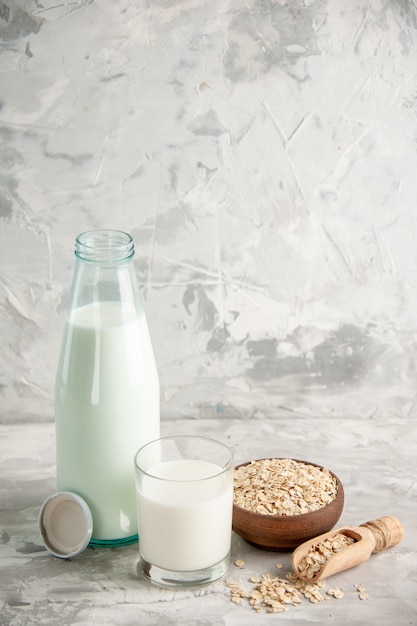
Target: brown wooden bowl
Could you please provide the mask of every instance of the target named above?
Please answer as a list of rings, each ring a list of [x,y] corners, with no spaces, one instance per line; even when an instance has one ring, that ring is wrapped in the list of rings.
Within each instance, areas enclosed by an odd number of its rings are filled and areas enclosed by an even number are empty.
[[[336,481],[338,489],[336,497],[329,503],[320,509],[312,512],[289,516],[261,514],[250,511],[234,504],[232,530],[249,543],[260,549],[274,551],[291,551],[305,541],[331,530],[340,518],[344,504],[344,491],[342,483],[336,475],[329,470]],[[292,459],[296,461],[319,467],[324,467],[314,463]],[[237,466],[236,469],[241,466],[248,465],[250,461]]]

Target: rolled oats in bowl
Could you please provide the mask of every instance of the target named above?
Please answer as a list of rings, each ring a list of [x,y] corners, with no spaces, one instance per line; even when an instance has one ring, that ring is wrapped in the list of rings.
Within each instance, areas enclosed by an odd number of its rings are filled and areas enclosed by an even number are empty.
[[[233,530],[244,539],[257,547],[268,550],[288,551],[293,549],[306,540],[332,529],[342,513],[344,502],[344,490],[341,482],[333,472],[322,466],[305,461],[287,458],[265,458],[246,462],[234,468]]]
[[[253,512],[268,515],[281,515],[286,516],[303,514],[315,511],[325,506],[335,498],[338,490],[336,478],[328,469],[301,461],[290,459],[271,458],[252,461],[248,464],[239,466],[235,469],[234,478],[234,504]]]

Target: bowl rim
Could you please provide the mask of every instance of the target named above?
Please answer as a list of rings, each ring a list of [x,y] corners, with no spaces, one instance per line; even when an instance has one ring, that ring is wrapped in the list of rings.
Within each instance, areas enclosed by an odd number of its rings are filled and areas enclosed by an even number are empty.
[[[310,511],[306,513],[301,513],[293,515],[281,515],[274,513],[269,514],[252,511],[236,504],[233,500],[233,508],[249,516],[254,516],[263,519],[273,519],[283,521],[288,521],[300,518],[307,519],[307,516],[313,516],[327,509],[334,504],[341,496],[344,500],[344,490],[342,482],[334,472],[325,466],[320,464],[291,457],[275,457],[271,456],[247,461],[234,466],[234,470],[250,464],[255,461],[270,460],[276,459],[281,460],[291,460],[308,465],[312,465],[327,470],[335,478],[337,487],[337,492],[334,498],[328,503],[314,511]]]

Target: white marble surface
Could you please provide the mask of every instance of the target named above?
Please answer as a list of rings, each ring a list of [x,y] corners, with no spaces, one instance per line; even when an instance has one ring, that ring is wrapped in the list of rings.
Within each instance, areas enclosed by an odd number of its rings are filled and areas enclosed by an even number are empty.
[[[338,525],[356,525],[387,514],[396,515],[404,525],[405,537],[399,545],[373,556],[360,566],[326,580],[325,589],[342,588],[346,594],[341,599],[327,598],[325,602],[312,604],[306,600],[277,615],[255,614],[249,606],[232,604],[224,580],[197,591],[176,591],[161,589],[137,577],[134,572],[138,545],[115,549],[89,549],[78,557],[67,561],[52,557],[43,547],[37,528],[37,517],[41,501],[55,489],[54,430],[51,423],[0,425],[0,509],[1,513],[0,584],[0,625],[21,626],[40,624],[86,626],[92,625],[195,626],[252,626],[276,623],[295,624],[312,624],[408,626],[417,624],[417,494],[416,490],[417,460],[415,452],[417,425],[407,426],[396,419],[351,419],[332,424],[326,419],[286,418],[285,414],[277,414],[269,419],[253,420],[184,420],[163,422],[163,434],[201,434],[220,438],[232,447],[237,462],[265,456],[290,456],[324,464],[335,472],[343,482],[345,491],[345,507]],[[291,554],[259,551],[234,535],[232,546],[232,560],[244,559],[245,569],[231,566],[227,577],[250,589],[249,578],[263,572],[278,573],[274,566],[281,562],[284,573],[289,571]],[[358,585],[364,586],[370,598],[362,601],[358,598]]]
[[[323,413],[340,417],[395,414],[415,420],[416,358],[417,263],[415,198],[417,194],[417,8],[412,0],[359,0],[355,2],[316,0],[177,0],[68,1],[0,0],[0,334],[5,338],[0,356],[0,400],[9,420],[53,419],[53,382],[72,270],[74,237],[87,228],[114,227],[131,231],[137,246],[137,271],[150,324],[163,391],[162,408],[164,418],[197,415],[201,417],[268,415],[278,406],[310,416]]]

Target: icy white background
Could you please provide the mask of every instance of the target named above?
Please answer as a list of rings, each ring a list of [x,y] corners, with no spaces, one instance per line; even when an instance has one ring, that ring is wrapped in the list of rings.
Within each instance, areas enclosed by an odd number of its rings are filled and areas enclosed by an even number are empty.
[[[52,420],[54,377],[72,272],[74,236],[87,229],[107,227],[130,231],[136,243],[136,265],[161,380],[163,417],[258,417],[280,415],[347,417],[377,416],[415,417],[417,330],[417,6],[412,0],[303,0],[162,0],[74,1],[0,0],[0,336],[0,419],[4,421]]]
[[[136,544],[119,550],[87,550],[76,560],[53,559],[45,550],[36,526],[41,502],[56,489],[53,385],[74,263],[75,235],[92,228],[118,228],[131,232],[136,244],[136,267],[161,380],[162,434],[197,434],[220,438],[232,447],[237,462],[270,455],[307,459],[333,469],[345,485],[345,504],[341,524],[357,524],[388,514],[398,516],[405,528],[404,542],[331,579],[328,585],[345,589],[344,599],[293,607],[279,615],[279,623],[409,626],[416,623],[417,274],[417,4],[411,0],[0,0],[0,625],[21,626],[45,624],[174,626],[270,626],[274,617],[230,602],[228,588],[221,582],[198,591],[165,591],[150,586],[130,571],[138,556]],[[233,534],[232,559],[244,559],[246,568],[231,567],[230,578],[243,581],[266,570],[276,576],[276,561],[290,568],[290,557],[257,550]],[[359,584],[364,584],[370,600],[357,600]]]

